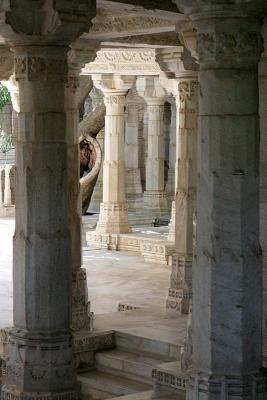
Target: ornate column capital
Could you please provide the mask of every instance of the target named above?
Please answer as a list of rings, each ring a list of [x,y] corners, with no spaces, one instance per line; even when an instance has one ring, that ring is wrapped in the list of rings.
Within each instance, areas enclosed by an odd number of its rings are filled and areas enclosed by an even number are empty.
[[[135,76],[131,76],[112,74],[93,74],[92,77],[95,87],[100,90],[104,93],[105,97],[118,95],[125,96],[128,90],[132,87],[135,82]]]
[[[96,2],[93,0],[88,0],[74,1],[64,0],[49,2],[42,0],[37,2],[25,0],[20,1],[2,2],[0,7],[1,15],[2,35],[8,43],[13,46],[46,44],[51,45],[55,45],[59,43],[63,46],[70,44],[83,33],[88,31],[91,25],[91,21],[94,17],[96,13]]]
[[[229,68],[241,66],[243,69],[250,68],[258,63],[261,53],[263,49],[260,28],[261,28],[261,19],[267,12],[267,6],[264,0],[249,1],[245,4],[235,0],[204,0],[193,0],[189,1],[181,0],[177,0],[176,3],[181,6],[192,21],[195,28],[197,28],[197,50],[198,58],[201,68]]]

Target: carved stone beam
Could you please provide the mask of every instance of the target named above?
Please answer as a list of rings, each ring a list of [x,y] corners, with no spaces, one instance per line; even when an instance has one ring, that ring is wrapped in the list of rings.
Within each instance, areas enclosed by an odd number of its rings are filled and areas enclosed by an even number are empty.
[[[116,48],[112,49],[108,48],[97,51],[97,56],[94,62],[88,64],[82,69],[82,74],[87,75],[104,73],[123,75],[133,75],[137,76],[144,75],[160,75],[160,69],[155,58],[155,49],[140,49],[136,48],[118,49]]]
[[[173,79],[190,78],[192,74],[195,75],[198,70],[198,66],[188,51],[184,46],[179,46],[179,47],[156,49],[156,60],[160,67],[163,73],[162,75],[166,78]]]

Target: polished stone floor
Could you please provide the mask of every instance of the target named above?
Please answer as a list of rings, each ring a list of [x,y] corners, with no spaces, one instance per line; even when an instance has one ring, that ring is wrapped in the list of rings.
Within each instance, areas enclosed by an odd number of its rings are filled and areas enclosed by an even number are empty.
[[[96,314],[109,314],[117,311],[119,304],[127,305],[144,308],[153,308],[163,312],[165,307],[165,303],[169,285],[170,267],[165,266],[152,263],[144,262],[142,257],[134,254],[119,252],[111,252],[104,250],[92,250],[88,248],[83,248],[83,263],[87,271],[89,300],[91,301],[91,309]],[[12,238],[14,230],[14,219],[0,219],[0,327],[9,326],[12,324]]]

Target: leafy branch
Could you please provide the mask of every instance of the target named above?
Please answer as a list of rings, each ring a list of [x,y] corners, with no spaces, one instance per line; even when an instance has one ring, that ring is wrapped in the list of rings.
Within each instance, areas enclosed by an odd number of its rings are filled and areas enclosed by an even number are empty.
[[[4,109],[3,108],[7,103],[11,102],[11,97],[9,92],[7,88],[0,83],[0,110]]]

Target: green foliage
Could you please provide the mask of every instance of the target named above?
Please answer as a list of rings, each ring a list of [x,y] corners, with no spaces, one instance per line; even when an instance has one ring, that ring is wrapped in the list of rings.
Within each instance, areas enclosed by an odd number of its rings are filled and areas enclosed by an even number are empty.
[[[11,101],[11,97],[9,92],[7,88],[1,84],[0,85],[0,110],[2,110],[5,105]]]
[[[4,154],[6,154],[11,150],[12,146],[12,142],[11,135],[7,133],[2,130],[0,130],[0,151]]]

